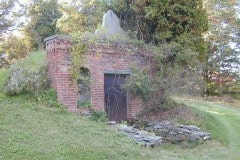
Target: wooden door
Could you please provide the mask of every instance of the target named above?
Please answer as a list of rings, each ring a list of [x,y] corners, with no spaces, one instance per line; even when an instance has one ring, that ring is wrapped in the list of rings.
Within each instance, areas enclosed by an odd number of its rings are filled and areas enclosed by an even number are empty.
[[[127,118],[127,97],[126,93],[122,88],[122,86],[125,82],[126,75],[116,74],[105,74],[104,77],[104,87],[105,105],[105,109],[108,115],[109,120],[119,121],[128,119]]]

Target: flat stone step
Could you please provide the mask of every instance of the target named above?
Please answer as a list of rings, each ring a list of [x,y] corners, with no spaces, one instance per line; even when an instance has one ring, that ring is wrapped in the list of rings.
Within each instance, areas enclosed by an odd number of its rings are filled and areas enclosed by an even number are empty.
[[[120,131],[126,135],[130,138],[132,139],[138,144],[142,146],[149,147],[155,147],[160,145],[162,141],[162,137],[154,135],[155,134],[146,131],[142,131],[131,126],[124,125],[120,125],[119,127],[119,131]]]

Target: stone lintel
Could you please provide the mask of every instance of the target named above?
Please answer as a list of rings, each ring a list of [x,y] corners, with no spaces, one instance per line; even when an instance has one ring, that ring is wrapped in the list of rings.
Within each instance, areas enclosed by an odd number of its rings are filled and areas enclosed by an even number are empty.
[[[129,75],[133,72],[130,70],[106,70],[102,73],[107,74],[120,74]]]

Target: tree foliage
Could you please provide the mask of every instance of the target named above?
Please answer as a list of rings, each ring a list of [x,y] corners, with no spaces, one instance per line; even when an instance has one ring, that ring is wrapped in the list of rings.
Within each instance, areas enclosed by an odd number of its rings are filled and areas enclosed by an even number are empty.
[[[13,12],[13,8],[17,0],[9,0],[3,1],[5,0],[0,0],[0,35],[1,35],[5,32],[10,30],[14,25]]]
[[[199,60],[203,61],[205,60],[206,46],[204,41],[201,35],[208,30],[208,23],[205,10],[203,7],[203,0],[182,0],[178,1],[174,0],[165,0],[161,1],[155,0],[148,0],[142,1],[138,0],[134,1],[122,0],[119,1],[110,1],[108,8],[114,10],[120,18],[123,28],[129,32],[132,36],[143,40],[148,43],[152,43],[157,44],[165,42],[170,42],[174,41],[182,45],[190,48],[199,54]]]
[[[236,0],[208,0],[207,7],[208,7],[209,23],[210,23],[209,32],[207,36],[207,39],[209,43],[208,60],[207,66],[209,72],[213,71],[217,72],[221,74],[227,74],[236,77],[236,78],[240,76],[239,70],[240,68],[240,59],[239,55],[240,51],[240,20],[237,16],[239,7]]]
[[[40,92],[45,91],[48,86],[48,82],[46,72],[46,67],[45,60],[44,60],[46,57],[45,52],[42,51],[40,52],[33,53],[27,56],[26,58],[19,61],[10,67],[10,73],[6,82],[4,86],[4,92],[10,95],[14,95],[24,93],[28,93],[32,94],[39,95]]]
[[[208,10],[209,24],[209,30],[207,36],[206,34],[206,39],[209,45],[208,50],[206,66],[205,75],[205,79],[207,83],[207,93],[212,94],[223,94],[236,92],[233,90],[231,91],[232,87],[230,86],[235,85],[233,79],[239,80],[240,76],[240,41],[240,18],[237,17],[237,14],[239,14],[239,5],[237,0],[207,0],[206,6]]]
[[[72,33],[88,31],[92,32],[97,28],[97,24],[101,22],[102,13],[109,9],[113,10],[118,16],[121,22],[121,26],[127,31],[131,38],[135,38],[143,40],[147,43],[152,43],[155,45],[174,42],[179,44],[178,46],[179,54],[185,54],[179,51],[190,50],[195,54],[196,52],[198,60],[205,63],[206,53],[206,44],[202,36],[208,29],[208,23],[205,10],[203,7],[203,0],[195,0],[191,1],[185,0],[177,1],[173,0],[167,1],[146,0],[142,1],[138,0],[134,1],[122,0],[93,0],[90,2],[85,0],[79,1],[72,0],[68,7],[63,7],[64,15],[59,22],[58,26],[62,32],[67,33],[71,32]]]
[[[28,24],[25,28],[25,30],[26,34],[30,37],[32,37],[32,40],[36,47],[41,48],[43,47],[43,40],[48,37],[57,33],[58,33],[57,26],[56,28],[57,21],[61,16],[61,14],[59,10],[57,0],[34,0],[32,4],[28,7],[27,11],[27,15],[30,20]]]
[[[177,1],[173,0],[166,0],[162,1],[152,0],[138,0],[134,1],[124,0],[93,0],[89,2],[85,0],[81,1],[73,0],[62,8],[64,13],[58,24],[60,30],[64,33],[69,33],[89,31],[93,32],[101,21],[103,13],[110,9],[116,13],[120,19],[122,28],[127,31],[131,38],[135,38],[143,40],[147,43],[160,44],[165,42],[169,43],[173,41],[186,48],[190,48],[194,52],[198,53],[198,59],[202,62],[204,62],[206,57],[206,44],[201,35],[206,32],[208,28],[208,23],[205,10],[203,7],[203,0],[194,0],[190,1],[186,0]]]
[[[8,37],[5,37],[0,45],[0,68],[5,68],[12,64],[13,63],[17,60],[22,58],[26,56],[29,52],[30,53],[32,47],[30,42],[28,38],[29,37],[17,37],[12,35]]]
[[[79,1],[75,0],[71,0],[70,3],[62,5],[61,10],[63,13],[63,15],[58,22],[58,27],[61,32],[67,34],[76,33],[78,32],[83,33],[87,31],[94,32],[94,31],[97,27],[97,25],[102,22],[101,21],[103,14],[106,10],[105,7],[105,3],[104,3],[99,0],[91,0],[89,3],[89,0],[83,0]]]

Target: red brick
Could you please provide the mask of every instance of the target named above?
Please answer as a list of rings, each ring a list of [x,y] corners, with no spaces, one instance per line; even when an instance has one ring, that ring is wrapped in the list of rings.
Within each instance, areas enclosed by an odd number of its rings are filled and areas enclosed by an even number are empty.
[[[86,63],[89,68],[91,75],[91,102],[93,109],[104,111],[104,71],[108,70],[117,71],[128,71],[133,62],[139,65],[147,65],[151,68],[153,68],[153,62],[152,58],[147,55],[143,55],[143,49],[139,48],[138,49],[132,48],[126,45],[122,45],[118,46],[114,44],[107,44],[101,43],[97,45],[91,45],[87,47],[86,52]],[[71,80],[71,75],[69,72],[69,66],[71,63],[69,60],[69,53],[72,41],[67,38],[60,36],[56,36],[56,37],[46,42],[47,58],[47,73],[50,77],[51,82],[51,86],[56,90],[58,96],[58,100],[67,107],[69,111],[73,111],[77,110],[77,87],[75,83]],[[127,117],[129,118],[134,116],[141,111],[144,102],[140,99],[132,96],[129,93],[127,96]],[[128,48],[127,50],[124,48]]]

